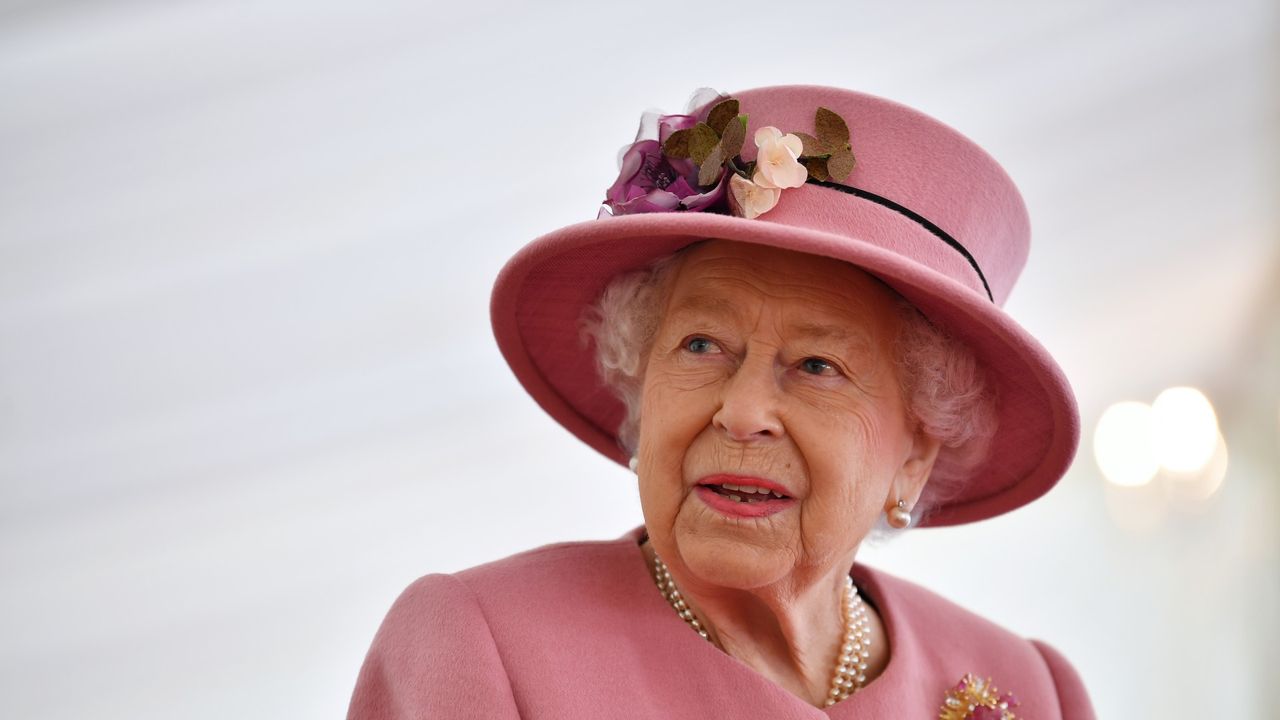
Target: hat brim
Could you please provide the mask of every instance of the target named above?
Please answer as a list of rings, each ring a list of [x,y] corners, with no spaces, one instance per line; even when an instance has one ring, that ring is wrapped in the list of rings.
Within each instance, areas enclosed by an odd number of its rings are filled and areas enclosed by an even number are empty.
[[[1066,377],[1047,351],[985,294],[884,246],[886,236],[898,243],[919,243],[921,247],[939,246],[938,240],[917,224],[872,203],[864,203],[853,233],[840,234],[768,221],[768,214],[755,219],[707,213],[675,212],[607,217],[567,226],[536,239],[512,258],[498,275],[491,301],[491,318],[498,346],[520,382],[545,411],[591,447],[624,466],[629,458],[615,435],[625,413],[622,403],[598,377],[594,355],[580,331],[582,315],[617,274],[638,269],[689,244],[710,238],[760,244],[844,260],[881,279],[912,303],[934,323],[965,343],[985,368],[997,398],[998,428],[987,459],[974,469],[960,492],[941,501],[921,525],[944,526],[972,522],[1001,514],[1037,499],[1053,487],[1068,469],[1079,442],[1080,423],[1075,398]]]

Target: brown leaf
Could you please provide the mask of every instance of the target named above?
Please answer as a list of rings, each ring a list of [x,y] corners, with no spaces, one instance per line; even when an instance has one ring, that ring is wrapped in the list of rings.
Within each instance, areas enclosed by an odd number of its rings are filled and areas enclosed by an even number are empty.
[[[739,101],[734,98],[727,98],[714,106],[709,113],[706,124],[718,134],[722,135],[725,127],[733,117],[738,116],[739,110]]]
[[[699,123],[690,129],[689,150],[689,156],[699,167],[717,145],[720,139],[718,133],[705,123]]]
[[[723,171],[724,158],[721,148],[718,144],[699,166],[699,173],[698,182],[700,186],[707,186],[714,185],[720,178]]]
[[[733,158],[739,154],[745,141],[747,121],[746,116],[736,116],[727,123],[721,133],[720,145],[723,155],[727,159]]]
[[[667,157],[674,158],[687,158],[690,156],[689,147],[689,143],[692,133],[688,128],[676,131],[669,135],[666,141],[663,145],[663,152]]]
[[[831,178],[836,181],[843,183],[855,167],[855,158],[851,151],[846,147],[833,153],[827,161],[827,169]]]
[[[849,130],[843,118],[829,109],[819,106],[816,111],[815,118],[815,129],[817,137],[823,141],[827,146],[835,149],[847,146],[850,139]]]
[[[830,150],[824,143],[813,136],[800,132],[793,133],[801,139],[803,144],[802,157],[812,157],[825,156],[829,154]]]
[[[804,157],[799,160],[808,169],[810,178],[817,180],[822,181],[829,179],[828,166],[828,160],[824,157]]]

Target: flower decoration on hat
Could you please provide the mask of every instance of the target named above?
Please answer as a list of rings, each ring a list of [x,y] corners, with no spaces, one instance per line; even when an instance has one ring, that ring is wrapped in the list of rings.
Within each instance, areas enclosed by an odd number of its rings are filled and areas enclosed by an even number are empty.
[[[1000,693],[992,683],[990,678],[984,679],[975,677],[972,673],[968,673],[947,693],[940,711],[939,720],[1018,720],[1011,709],[1017,707],[1019,703],[1011,693]]]
[[[746,140],[748,116],[740,113],[738,99],[717,94],[718,100],[702,115],[644,115],[636,141],[622,150],[619,160],[620,174],[608,191],[600,216],[658,212],[695,211],[729,214],[753,219],[775,207],[785,189],[799,187],[810,180],[844,182],[855,166],[847,123],[837,113],[820,106],[815,111],[814,134],[795,132],[786,133],[774,126],[759,127],[752,138],[757,148],[756,160],[744,162],[739,155]],[[696,94],[690,105],[697,103],[700,94]]]

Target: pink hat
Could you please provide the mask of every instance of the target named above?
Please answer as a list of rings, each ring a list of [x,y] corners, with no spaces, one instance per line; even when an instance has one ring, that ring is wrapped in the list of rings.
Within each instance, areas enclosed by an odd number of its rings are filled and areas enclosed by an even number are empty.
[[[962,492],[933,509],[922,524],[939,526],[972,522],[1009,511],[1045,494],[1067,470],[1079,442],[1079,419],[1075,398],[1063,373],[1043,347],[1001,309],[1029,254],[1029,225],[1025,206],[1013,182],[992,157],[955,130],[911,108],[867,94],[821,86],[778,86],[735,92],[737,108],[714,96],[685,116],[646,117],[657,139],[639,139],[622,154],[622,174],[605,201],[614,212],[542,235],[518,252],[500,272],[490,303],[497,345],[529,394],[555,419],[596,450],[624,465],[629,458],[615,436],[625,413],[623,403],[598,379],[594,356],[580,341],[580,319],[611,279],[702,239],[714,238],[769,245],[848,261],[888,283],[932,321],[966,344],[984,366],[997,394],[998,427],[987,458],[973,471]],[[782,164],[776,178],[760,175],[771,154],[790,150],[791,171],[797,158],[809,172],[797,181]]]

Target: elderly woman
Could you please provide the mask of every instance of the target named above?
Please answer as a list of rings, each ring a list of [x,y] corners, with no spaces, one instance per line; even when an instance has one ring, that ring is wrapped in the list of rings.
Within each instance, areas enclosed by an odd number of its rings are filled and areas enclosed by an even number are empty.
[[[1048,644],[1022,638],[915,585],[854,562],[869,533],[979,521],[1040,497],[1062,476],[1076,449],[1079,420],[1070,388],[1050,356],[1000,308],[1026,259],[1029,231],[1023,202],[1001,167],[968,139],[925,115],[882,99],[834,88],[789,86],[694,97],[687,115],[646,116],[599,218],[540,237],[510,261],[497,281],[491,310],[498,344],[523,385],[550,415],[581,439],[636,472],[645,524],[612,542],[573,542],[548,546],[451,575],[429,575],[412,584],[392,606],[369,652],[352,697],[350,718],[813,718],[1076,719],[1093,717],[1087,695],[1071,665]]]

